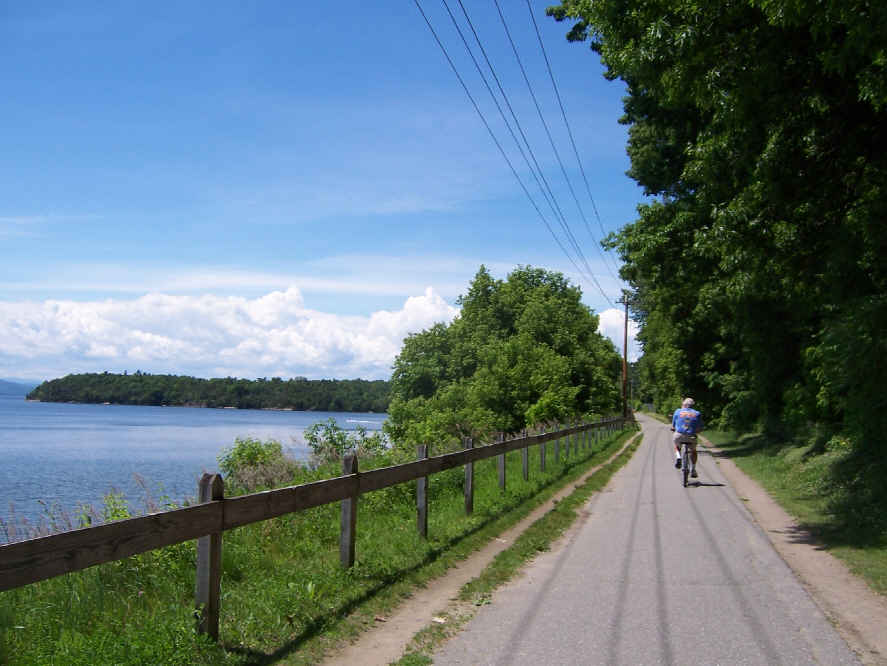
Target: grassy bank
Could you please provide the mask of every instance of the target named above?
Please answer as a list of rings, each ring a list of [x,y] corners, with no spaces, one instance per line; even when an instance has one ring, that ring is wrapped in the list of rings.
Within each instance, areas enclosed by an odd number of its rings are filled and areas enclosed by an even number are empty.
[[[551,447],[545,474],[539,472],[538,449],[531,449],[531,479],[522,481],[519,451],[508,455],[507,492],[498,489],[495,459],[476,464],[475,513],[464,516],[461,468],[433,476],[430,484],[429,540],[419,539],[415,525],[414,483],[367,494],[359,501],[357,561],[353,569],[343,570],[338,565],[338,506],[331,505],[226,532],[223,547],[221,641],[218,645],[196,636],[192,617],[195,549],[193,541],[0,594],[0,662],[14,664],[48,663],[81,664],[216,664],[315,663],[332,644],[355,635],[391,609],[413,589],[440,574],[531,511],[563,485],[609,455],[625,436],[614,436],[556,465]]]
[[[834,480],[840,477],[835,473],[847,454],[847,449],[841,438],[833,438],[824,448],[771,441],[759,435],[737,435],[729,433],[708,431],[704,434],[716,445],[727,453],[745,473],[763,486],[771,496],[806,528],[834,555],[845,561],[853,572],[866,580],[872,588],[882,594],[887,594],[887,534],[878,529],[868,529],[858,520],[848,516],[848,510],[852,510],[853,498],[847,497],[841,485]]]

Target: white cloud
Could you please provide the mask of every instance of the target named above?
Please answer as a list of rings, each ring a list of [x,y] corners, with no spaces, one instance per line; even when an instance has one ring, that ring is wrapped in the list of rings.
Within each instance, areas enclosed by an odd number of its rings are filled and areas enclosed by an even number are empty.
[[[43,222],[48,219],[44,216],[0,216],[0,226],[12,225],[21,226],[35,224]]]
[[[352,306],[349,311],[368,315],[375,309],[391,306],[412,294],[423,293],[427,284],[433,284],[435,293],[452,302],[463,292],[483,261],[479,259],[430,254],[398,255],[343,253],[302,262],[298,271],[258,271],[224,266],[204,265],[181,267],[140,264],[90,263],[55,264],[52,269],[31,277],[20,274],[15,280],[0,280],[0,293],[7,294],[7,299],[34,301],[45,295],[52,299],[68,298],[80,300],[110,296],[119,299],[133,298],[151,292],[172,295],[197,295],[207,293],[224,293],[250,297],[263,293],[284,292],[291,286],[297,286],[308,302],[329,302],[329,296],[350,299]],[[485,261],[495,276],[504,278],[520,261]]]
[[[56,377],[72,372],[137,370],[206,376],[285,376],[386,378],[404,337],[441,321],[449,322],[459,311],[428,287],[422,295],[409,297],[399,311],[376,311],[369,316],[343,316],[306,309],[300,290],[292,287],[253,299],[207,295],[194,296],[153,293],[133,300],[14,302],[0,302],[0,375]]]
[[[599,332],[613,342],[621,353],[623,348],[624,338],[625,313],[622,309],[609,308],[599,313]],[[628,326],[628,359],[632,362],[637,360],[640,354],[639,346],[635,339],[638,331],[637,323],[629,319]]]

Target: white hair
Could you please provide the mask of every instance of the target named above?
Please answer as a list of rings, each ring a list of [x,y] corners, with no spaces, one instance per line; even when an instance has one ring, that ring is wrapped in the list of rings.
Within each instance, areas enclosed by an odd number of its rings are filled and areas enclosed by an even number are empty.
[[[688,397],[683,400],[682,405],[683,408],[687,408],[691,407],[696,403],[693,399]]]

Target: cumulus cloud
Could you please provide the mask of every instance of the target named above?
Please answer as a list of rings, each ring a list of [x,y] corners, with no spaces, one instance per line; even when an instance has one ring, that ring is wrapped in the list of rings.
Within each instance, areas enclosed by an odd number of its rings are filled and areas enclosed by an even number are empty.
[[[625,315],[624,310],[609,308],[599,313],[599,332],[613,342],[621,353],[623,348]],[[632,362],[637,360],[640,355],[639,346],[635,339],[638,329],[637,323],[629,319],[628,326],[628,359]]]
[[[380,310],[368,316],[342,316],[306,308],[299,288],[291,287],[283,291],[273,291],[255,299],[209,295],[194,296],[152,293],[133,300],[0,302],[0,372],[3,376],[49,378],[73,372],[137,370],[203,376],[233,376],[244,377],[281,376],[386,378],[404,337],[441,321],[449,322],[459,311],[428,287],[422,295],[408,297],[400,310]]]

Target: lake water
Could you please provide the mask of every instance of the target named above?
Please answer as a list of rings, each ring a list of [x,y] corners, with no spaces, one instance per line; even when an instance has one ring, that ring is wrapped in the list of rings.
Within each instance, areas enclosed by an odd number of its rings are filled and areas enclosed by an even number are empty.
[[[0,396],[0,519],[8,523],[13,518],[35,524],[45,518],[47,505],[74,516],[82,503],[100,508],[103,496],[113,489],[122,492],[136,510],[144,510],[146,492],[136,479],[141,476],[154,500],[165,496],[178,503],[195,495],[201,473],[218,471],[217,456],[238,437],[279,440],[289,454],[302,460],[309,454],[301,435],[314,423],[333,417],[342,428],[353,429],[361,425],[371,431],[380,429],[387,415],[375,413],[342,413],[67,404],[24,401],[20,396]],[[4,529],[0,529],[0,544],[6,540]]]

